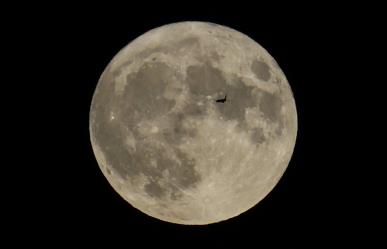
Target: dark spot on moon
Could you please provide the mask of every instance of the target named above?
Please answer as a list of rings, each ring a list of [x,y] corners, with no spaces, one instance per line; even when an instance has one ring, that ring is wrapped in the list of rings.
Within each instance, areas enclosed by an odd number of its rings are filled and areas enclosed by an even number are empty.
[[[265,81],[269,80],[271,76],[270,71],[270,70],[269,66],[265,63],[261,61],[255,59],[251,66],[251,69],[253,72],[257,77],[257,78]]]
[[[235,85],[227,85],[226,89],[224,90],[227,94],[227,102],[220,104],[215,104],[221,116],[226,120],[236,120],[239,122],[245,122],[245,112],[246,108],[250,107],[254,107],[257,105],[256,98],[253,94],[253,87],[246,85],[242,80],[238,79]]]
[[[152,181],[146,185],[145,186],[144,188],[146,193],[150,195],[152,197],[157,198],[161,197],[165,194],[166,190],[159,185],[159,184],[154,181]]]
[[[226,85],[226,81],[222,75],[222,73],[220,70],[213,67],[208,63],[201,65],[197,65],[187,67],[187,78],[186,78],[191,94],[198,96],[203,96],[212,95],[217,92],[224,90]]]
[[[138,123],[133,120],[135,111],[141,114],[142,118],[152,119],[156,117],[164,115],[173,108],[175,104],[175,100],[167,99],[161,96],[166,87],[167,82],[174,71],[165,64],[160,62],[145,63],[137,73],[127,75],[127,84],[125,87],[121,101],[122,117],[125,117],[127,123],[131,123],[133,124]]]
[[[251,132],[251,137],[250,135],[251,141],[255,144],[260,144],[264,142],[265,141],[265,137],[263,131],[263,129],[261,128],[253,128]]]
[[[272,122],[278,122],[280,119],[281,115],[282,101],[280,97],[275,94],[268,93],[268,92],[264,91],[260,92],[259,107],[261,111],[266,118]]]

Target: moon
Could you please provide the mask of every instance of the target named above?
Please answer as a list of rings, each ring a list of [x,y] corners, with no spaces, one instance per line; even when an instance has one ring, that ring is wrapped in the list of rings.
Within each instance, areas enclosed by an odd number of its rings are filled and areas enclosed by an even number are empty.
[[[275,186],[288,166],[295,145],[297,130],[297,112],[294,98],[286,77],[272,56],[259,44],[247,36],[229,27],[205,22],[181,22],[166,25],[149,31],[132,41],[111,60],[102,74],[95,90],[91,104],[89,126],[92,147],[99,166],[109,183],[127,202],[147,215],[168,222],[191,225],[202,225],[223,221],[239,215],[259,203]],[[222,102],[215,101],[227,96],[226,101]]]

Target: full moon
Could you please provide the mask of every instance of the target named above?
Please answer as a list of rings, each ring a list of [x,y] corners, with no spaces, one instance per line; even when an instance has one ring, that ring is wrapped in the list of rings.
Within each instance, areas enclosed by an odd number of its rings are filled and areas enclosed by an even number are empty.
[[[181,22],[167,25],[151,30],[132,41],[111,60],[102,74],[95,90],[91,104],[89,126],[92,147],[99,166],[109,183],[127,202],[144,213],[160,220],[180,224],[199,225],[219,222],[239,215],[259,203],[275,186],[288,166],[295,144],[297,132],[297,113],[294,98],[286,77],[274,59],[263,47],[247,36],[231,28],[211,23],[199,22]]]

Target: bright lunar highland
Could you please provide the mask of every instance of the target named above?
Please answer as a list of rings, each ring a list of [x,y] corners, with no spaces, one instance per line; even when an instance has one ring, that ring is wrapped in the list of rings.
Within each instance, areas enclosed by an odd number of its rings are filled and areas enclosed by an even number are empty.
[[[294,98],[286,77],[276,62],[263,47],[247,36],[231,28],[210,23],[198,22],[181,22],[167,25],[151,30],[132,41],[113,58],[101,75],[92,100],[89,125],[92,147],[100,168],[111,185],[127,202],[144,213],[164,221],[182,224],[207,224],[222,221],[236,216],[251,208],[263,199],[275,186],[288,166],[295,145],[297,130],[297,113]],[[215,101],[226,97],[224,102]]]

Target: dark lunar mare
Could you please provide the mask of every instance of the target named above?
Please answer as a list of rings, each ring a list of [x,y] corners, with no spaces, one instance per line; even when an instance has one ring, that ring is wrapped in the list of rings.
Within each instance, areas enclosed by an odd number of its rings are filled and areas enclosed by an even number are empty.
[[[267,64],[263,62],[258,60],[254,60],[251,66],[251,69],[258,79],[260,79],[264,81],[268,81],[271,77],[270,68]]]

